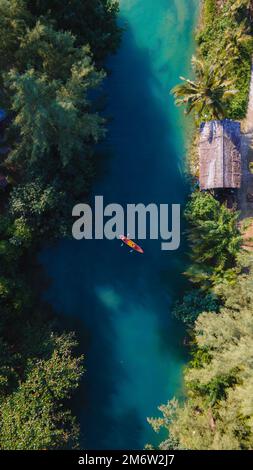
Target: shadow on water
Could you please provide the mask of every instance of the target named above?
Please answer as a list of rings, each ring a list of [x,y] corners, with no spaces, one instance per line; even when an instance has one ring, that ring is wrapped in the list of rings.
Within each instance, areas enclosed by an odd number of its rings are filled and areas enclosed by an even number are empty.
[[[179,392],[181,387],[181,372],[186,353],[183,347],[183,328],[171,317],[170,310],[172,300],[180,295],[184,281],[182,276],[185,260],[185,246],[184,239],[178,252],[161,252],[160,241],[145,240],[142,244],[145,250],[145,256],[131,254],[116,241],[64,241],[52,248],[45,249],[40,258],[52,282],[46,298],[61,315],[62,322],[77,331],[80,344],[85,356],[86,373],[75,399],[75,406],[81,425],[82,438],[81,447],[89,449],[140,449],[149,441],[154,442],[154,436],[145,417],[155,415],[157,406]],[[110,60],[109,66],[113,72],[105,87],[109,98],[109,113],[115,119],[110,123],[108,137],[104,147],[105,152],[115,156],[108,160],[108,167],[94,189],[94,194],[103,195],[106,203],[116,202],[123,205],[129,203],[184,203],[188,189],[179,167],[184,152],[182,136],[182,121],[168,94],[169,87],[173,86],[177,78],[169,63],[163,65],[154,73],[150,50],[137,44],[134,32],[129,24],[120,49],[116,56]],[[164,82],[163,76],[172,77]]]

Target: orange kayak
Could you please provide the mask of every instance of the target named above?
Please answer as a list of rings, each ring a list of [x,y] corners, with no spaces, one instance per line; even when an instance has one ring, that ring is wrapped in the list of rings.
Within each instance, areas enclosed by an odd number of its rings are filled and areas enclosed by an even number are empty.
[[[144,252],[144,250],[138,245],[130,239],[123,235],[122,235],[118,238],[130,248],[135,251],[141,254],[145,253]]]

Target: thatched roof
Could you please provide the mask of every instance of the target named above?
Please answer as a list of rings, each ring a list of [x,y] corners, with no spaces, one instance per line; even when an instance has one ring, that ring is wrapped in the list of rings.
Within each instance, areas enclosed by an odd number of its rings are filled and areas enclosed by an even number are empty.
[[[202,190],[220,188],[240,188],[241,182],[241,134],[240,123],[227,119],[222,121],[212,121],[201,124],[200,131],[199,153],[200,163],[200,187]]]

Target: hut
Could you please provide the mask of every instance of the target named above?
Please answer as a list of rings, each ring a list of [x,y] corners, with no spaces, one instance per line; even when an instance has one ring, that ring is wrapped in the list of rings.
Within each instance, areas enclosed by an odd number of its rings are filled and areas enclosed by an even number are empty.
[[[235,189],[239,189],[241,185],[241,130],[240,123],[232,120],[225,119],[221,121],[213,121],[202,123],[200,127],[199,155],[200,183],[200,190],[224,189],[226,188]]]

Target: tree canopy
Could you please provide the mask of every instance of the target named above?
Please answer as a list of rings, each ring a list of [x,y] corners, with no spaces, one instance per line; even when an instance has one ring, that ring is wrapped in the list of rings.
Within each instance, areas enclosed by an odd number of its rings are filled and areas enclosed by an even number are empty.
[[[218,201],[210,194],[197,191],[192,194],[191,199],[186,207],[185,214],[187,220],[190,226],[188,232],[188,238],[190,243],[192,264],[187,273],[192,282],[199,284],[204,290],[224,277],[233,277],[233,271],[237,254],[241,246],[242,240],[240,232],[237,223],[239,214],[235,211],[229,209]]]
[[[172,91],[175,97],[175,101],[177,105],[184,105],[186,108],[186,114],[190,114],[193,110],[197,121],[201,116],[204,120],[217,119],[223,119],[226,115],[226,103],[237,91],[233,86],[233,80],[226,80],[226,71],[220,71],[218,66],[211,65],[210,66],[205,62],[195,57],[192,58],[192,63],[196,77],[196,80],[190,80],[183,77],[180,77],[183,83],[176,86]]]

